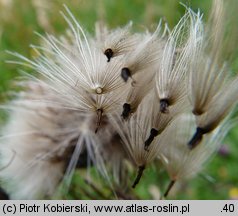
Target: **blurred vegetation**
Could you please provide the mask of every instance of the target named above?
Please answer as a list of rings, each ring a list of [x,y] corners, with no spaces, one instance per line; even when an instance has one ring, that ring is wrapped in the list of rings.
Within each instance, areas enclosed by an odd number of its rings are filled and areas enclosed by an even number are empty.
[[[33,53],[28,44],[40,44],[40,38],[34,34],[35,31],[41,33],[48,32],[57,35],[64,34],[68,26],[58,11],[63,10],[63,4],[65,3],[83,26],[92,34],[94,30],[94,25],[97,20],[103,20],[111,28],[124,25],[131,20],[133,21],[137,30],[145,28],[152,28],[162,18],[167,21],[170,27],[173,27],[184,12],[185,8],[176,0],[122,0],[118,1],[110,0],[99,0],[97,1],[89,0],[0,0],[0,102],[3,103],[8,100],[8,92],[12,90],[12,81],[20,76],[19,67],[15,65],[4,62],[12,57],[4,51],[9,50],[18,52],[28,57],[32,57]],[[236,126],[228,135],[224,142],[226,149],[222,149],[213,159],[198,177],[187,182],[177,184],[169,197],[172,199],[231,199],[238,198],[238,129]],[[156,166],[152,166],[146,172],[135,192],[136,194],[134,198],[149,199],[159,197],[160,192],[159,188],[164,189],[167,183],[167,177],[162,171],[158,171]],[[230,37],[224,51],[230,62],[232,62],[231,67],[237,73],[238,65],[238,51],[237,47],[238,33],[237,29],[232,28],[238,25],[234,18],[237,17],[237,13],[231,3],[238,4],[237,0],[229,0],[230,7],[229,10],[230,22],[227,26],[227,30],[232,29],[232,35],[228,34]],[[86,199],[95,198],[109,198],[113,196],[110,191],[103,190],[103,196],[94,190],[87,195],[85,190],[89,184],[84,182],[80,176],[76,171],[69,194],[65,198],[70,199],[81,198]],[[196,12],[199,8],[204,15],[205,21],[208,17],[211,0],[194,0],[186,1],[182,0],[181,2],[193,8]],[[128,176],[129,185],[133,181],[134,175]],[[97,187],[103,188],[103,183]]]

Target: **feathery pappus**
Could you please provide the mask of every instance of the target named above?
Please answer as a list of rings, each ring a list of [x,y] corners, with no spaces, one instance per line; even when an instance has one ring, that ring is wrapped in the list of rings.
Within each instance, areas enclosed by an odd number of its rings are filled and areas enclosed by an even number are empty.
[[[78,170],[81,175],[96,181],[100,180],[105,183],[116,198],[128,198],[117,192],[136,190],[136,186],[147,177],[143,171],[151,165],[160,166],[155,169],[164,169],[169,176],[170,184],[162,197],[167,197],[173,185],[178,181],[193,177],[200,172],[206,163],[217,150],[223,138],[231,127],[229,123],[231,114],[238,101],[238,76],[232,76],[229,68],[222,55],[222,44],[224,40],[225,12],[223,0],[214,0],[209,21],[205,23],[201,11],[195,12],[185,6],[185,13],[172,30],[164,21],[159,21],[154,31],[134,32],[132,21],[122,27],[111,29],[99,22],[95,24],[95,36],[86,32],[66,6],[61,14],[68,26],[67,34],[60,37],[49,34],[36,34],[42,39],[42,45],[30,45],[36,54],[35,58],[28,58],[16,52],[7,51],[17,59],[8,62],[27,67],[37,73],[33,75],[26,73],[16,83],[20,90],[11,101],[0,106],[8,112],[8,120],[1,130],[0,145],[0,184],[11,199],[34,199],[53,198],[62,186],[68,192],[74,172]],[[90,175],[90,167],[97,170],[97,175]],[[133,180],[129,174],[132,171],[136,176]]]

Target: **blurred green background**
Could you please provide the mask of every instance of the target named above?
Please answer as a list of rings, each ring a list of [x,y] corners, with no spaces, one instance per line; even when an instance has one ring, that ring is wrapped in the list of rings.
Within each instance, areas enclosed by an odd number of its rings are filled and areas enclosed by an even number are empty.
[[[140,0],[122,0],[118,1],[108,0],[40,0],[0,0],[0,100],[1,104],[7,101],[9,97],[8,92],[12,90],[12,81],[20,75],[18,66],[11,64],[7,64],[5,61],[13,58],[5,52],[7,50],[16,51],[30,58],[34,53],[28,44],[40,44],[39,37],[34,34],[34,31],[41,33],[48,32],[56,35],[60,35],[65,33],[67,26],[59,11],[64,10],[63,6],[64,2],[70,9],[84,28],[93,34],[95,21],[102,20],[106,22],[109,27],[115,27],[127,24],[132,19],[136,29],[153,28],[161,17],[168,22],[169,27],[173,27],[184,12],[184,8],[177,0],[150,0],[146,1]],[[171,199],[238,199],[238,129],[236,126],[228,135],[224,142],[222,149],[212,160],[200,175],[188,182],[181,183],[177,185],[169,197]],[[144,199],[159,198],[160,190],[168,183],[165,175],[152,166],[146,172],[136,191],[137,198]],[[237,29],[238,21],[238,17],[233,6],[238,4],[238,0],[229,0],[229,11],[230,21],[227,25],[227,31],[232,29],[232,34],[229,33],[230,38],[224,51],[231,65],[232,71],[237,72],[238,66],[238,34]],[[72,183],[70,194],[65,198],[108,198],[107,194],[104,190],[105,197],[101,197],[94,191],[92,196],[86,196],[82,190],[84,183],[77,172]],[[204,15],[204,21],[208,17],[211,4],[211,0],[192,0],[188,1],[180,1],[192,7],[196,12],[199,8]],[[4,120],[4,116],[1,112],[1,124]]]

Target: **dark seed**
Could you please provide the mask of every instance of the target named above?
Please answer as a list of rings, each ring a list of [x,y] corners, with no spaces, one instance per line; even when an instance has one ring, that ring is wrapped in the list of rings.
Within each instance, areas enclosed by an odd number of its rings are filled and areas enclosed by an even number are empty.
[[[123,106],[123,111],[121,117],[122,115],[123,119],[127,119],[129,116],[131,112],[131,108],[130,104],[126,103],[124,103]]]
[[[193,114],[198,116],[203,114],[205,112],[203,110],[199,109],[194,109],[192,112]]]
[[[126,83],[129,78],[130,76],[131,78],[131,73],[129,69],[127,68],[122,68],[121,72],[121,76],[124,81],[125,81]]]
[[[148,148],[153,141],[155,137],[159,134],[159,131],[153,128],[152,128],[150,132],[150,134],[149,138],[145,141],[144,145],[144,149],[147,150],[148,150]]]
[[[110,60],[113,56],[114,53],[113,53],[112,49],[109,48],[105,50],[104,54],[105,54],[107,58],[107,62],[110,62]]]
[[[176,182],[175,180],[171,180],[171,181],[168,186],[166,192],[164,193],[164,197],[165,199],[168,195],[170,191]]]
[[[169,103],[168,99],[161,99],[160,102],[160,112],[164,113],[168,113],[169,112],[168,107],[169,107]]]
[[[208,132],[202,128],[198,127],[197,127],[196,131],[191,140],[189,141],[188,146],[190,149],[194,149],[202,140],[204,134]]]
[[[143,166],[139,166],[138,169],[138,173],[136,178],[132,186],[132,188],[135,188],[136,186],[139,182],[143,174],[143,172],[145,168],[144,164]]]
[[[96,134],[101,124],[102,117],[103,113],[103,110],[101,109],[97,109],[97,120],[95,132]]]

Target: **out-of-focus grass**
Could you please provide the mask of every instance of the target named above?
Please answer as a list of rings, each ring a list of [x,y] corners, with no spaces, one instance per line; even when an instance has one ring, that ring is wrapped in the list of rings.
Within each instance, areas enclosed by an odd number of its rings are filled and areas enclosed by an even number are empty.
[[[89,32],[93,33],[95,20],[103,20],[111,27],[115,27],[127,24],[131,20],[133,21],[137,30],[143,30],[145,27],[151,29],[162,18],[167,21],[170,27],[174,26],[185,10],[177,0],[135,0],[131,1],[125,0],[116,1],[110,0],[100,0],[96,1],[90,0],[54,0],[50,1],[46,0],[0,0],[0,103],[6,102],[8,98],[7,94],[12,88],[11,83],[16,77],[20,75],[18,66],[5,63],[5,60],[13,58],[4,51],[9,50],[18,52],[28,57],[34,55],[28,44],[39,44],[40,40],[38,36],[34,35],[34,31],[41,33],[48,32],[57,35],[64,34],[66,30],[67,26],[59,12],[60,10],[64,10],[63,3],[67,5],[80,22]],[[225,143],[229,149],[229,153],[225,156],[217,155],[214,158],[205,169],[203,173],[196,178],[185,183],[178,184],[174,191],[178,191],[171,194],[170,198],[179,199],[227,199],[232,198],[230,193],[232,189],[238,188],[238,147],[236,143],[238,142],[238,130],[236,127],[226,138]],[[157,198],[156,194],[159,194],[159,188],[164,189],[167,183],[167,176],[155,166],[148,169],[135,192],[139,198],[146,199]],[[65,198],[92,198],[97,198],[98,194],[93,191],[89,197],[81,194],[86,185],[80,177],[80,174],[76,174],[73,180],[71,191]],[[207,19],[211,0],[192,0],[188,1],[180,1],[196,10],[199,8],[204,14],[204,19]],[[224,52],[228,53],[236,53],[232,56],[233,64],[231,65],[234,70],[238,70],[238,49],[234,52],[234,46],[229,43]],[[133,176],[130,176],[129,182],[133,182]],[[238,23],[230,23],[231,29],[234,24]],[[105,192],[109,197],[111,192]],[[1,121],[4,121],[2,116]],[[237,45],[236,41],[233,43]]]

